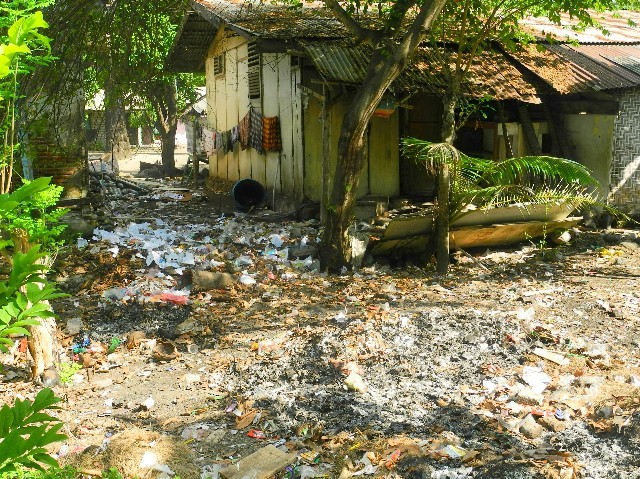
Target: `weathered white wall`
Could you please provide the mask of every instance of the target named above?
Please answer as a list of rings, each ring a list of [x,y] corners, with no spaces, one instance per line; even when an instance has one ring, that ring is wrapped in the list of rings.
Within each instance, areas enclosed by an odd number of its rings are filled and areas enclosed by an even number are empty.
[[[234,181],[239,179],[252,178],[264,185],[270,193],[274,192],[299,200],[303,197],[303,168],[302,117],[301,96],[297,86],[300,82],[299,68],[291,67],[290,56],[282,54],[263,54],[261,67],[263,92],[260,99],[250,99],[248,92],[248,41],[221,28],[213,42],[206,59],[207,111],[208,126],[218,131],[226,131],[237,125],[252,105],[266,117],[279,116],[283,149],[279,152],[268,152],[262,155],[250,147],[242,151],[239,144],[234,145],[234,149],[226,154],[219,152],[209,157],[210,176]],[[216,76],[213,72],[214,57],[225,52],[225,74]]]
[[[594,177],[600,182],[599,196],[604,199],[609,191],[611,156],[615,116],[611,115],[579,114],[567,114],[565,118],[565,126],[573,154],[573,159],[584,165],[592,171]]]

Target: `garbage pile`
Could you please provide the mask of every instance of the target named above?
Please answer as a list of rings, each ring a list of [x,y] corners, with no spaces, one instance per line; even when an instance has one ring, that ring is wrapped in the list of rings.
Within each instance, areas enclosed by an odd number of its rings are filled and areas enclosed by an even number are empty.
[[[57,302],[65,351],[71,362],[58,372],[73,411],[72,438],[59,452],[62,459],[93,446],[106,457],[116,457],[110,447],[129,451],[131,476],[222,478],[250,477],[493,478],[584,478],[635,477],[640,439],[640,364],[637,353],[640,324],[640,298],[633,291],[637,243],[629,236],[615,244],[593,245],[604,237],[587,237],[575,248],[563,247],[564,262],[543,262],[535,247],[485,253],[452,268],[452,275],[436,278],[431,270],[410,266],[398,271],[377,262],[355,272],[329,278],[317,270],[319,227],[317,221],[265,223],[248,214],[214,215],[195,192],[154,191],[136,201],[114,197],[110,203],[116,221],[112,228],[101,225],[79,241],[73,254],[61,259],[71,297]],[[163,433],[161,438],[141,433],[123,438],[133,425]],[[618,275],[613,288],[609,278],[623,267],[629,276]],[[180,450],[180,459],[165,451]],[[158,447],[165,440],[176,446]]]

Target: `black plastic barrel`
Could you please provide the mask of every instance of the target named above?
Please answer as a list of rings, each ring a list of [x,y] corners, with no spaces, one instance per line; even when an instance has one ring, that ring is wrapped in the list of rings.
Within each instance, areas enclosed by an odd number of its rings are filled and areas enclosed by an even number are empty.
[[[231,194],[236,204],[237,210],[245,212],[260,205],[265,200],[266,190],[258,181],[251,179],[242,179],[235,184],[231,190]]]

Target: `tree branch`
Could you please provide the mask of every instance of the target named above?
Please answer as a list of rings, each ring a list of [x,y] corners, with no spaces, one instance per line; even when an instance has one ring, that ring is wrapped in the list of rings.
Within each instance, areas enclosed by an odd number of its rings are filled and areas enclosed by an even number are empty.
[[[355,36],[358,42],[365,42],[373,44],[377,43],[377,42],[380,37],[380,32],[362,27],[339,3],[337,0],[324,0],[325,5],[330,9],[335,16],[337,20],[341,22],[350,33]]]
[[[414,52],[422,41],[423,41],[427,34],[430,26],[446,4],[446,0],[433,0],[431,1],[425,1],[421,6],[419,11],[411,26],[405,35],[396,51],[396,55],[400,55],[406,52]]]

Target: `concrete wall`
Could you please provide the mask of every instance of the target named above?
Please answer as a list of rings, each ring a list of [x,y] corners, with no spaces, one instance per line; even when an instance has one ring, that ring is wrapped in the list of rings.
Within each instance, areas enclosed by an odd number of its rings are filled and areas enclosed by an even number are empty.
[[[574,160],[584,165],[592,171],[594,176],[600,184],[599,195],[604,200],[609,190],[609,176],[611,161],[611,151],[613,139],[615,115],[577,114],[567,114],[565,118],[565,125],[572,151]]]
[[[635,215],[640,214],[640,88],[626,91],[620,94],[619,99],[620,110],[614,121],[615,137],[612,148],[611,173],[611,186],[608,199],[626,212]]]

